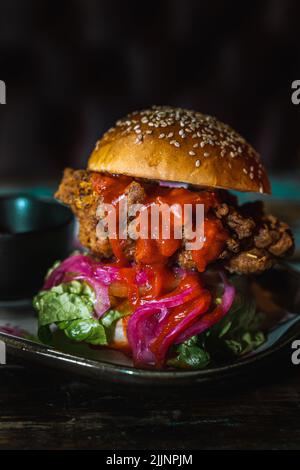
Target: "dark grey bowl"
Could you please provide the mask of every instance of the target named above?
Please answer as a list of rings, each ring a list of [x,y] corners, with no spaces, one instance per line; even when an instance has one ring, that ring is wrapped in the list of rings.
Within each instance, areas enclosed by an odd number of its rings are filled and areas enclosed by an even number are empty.
[[[74,218],[72,212],[64,206],[51,199],[43,199],[21,194],[16,195],[0,196],[0,301],[13,300],[29,298],[41,288],[45,274],[48,268],[57,260],[65,257],[71,252],[74,234]]]

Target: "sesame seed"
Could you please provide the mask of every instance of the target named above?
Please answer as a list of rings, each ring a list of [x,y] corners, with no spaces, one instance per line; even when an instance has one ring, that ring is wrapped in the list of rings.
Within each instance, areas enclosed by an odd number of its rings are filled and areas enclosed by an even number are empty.
[[[116,126],[120,126],[121,135],[128,135],[133,129],[136,135],[142,137],[137,139],[138,143],[142,143],[143,135],[151,134],[147,130],[153,128],[165,128],[169,126],[176,128],[179,128],[176,134],[182,138],[188,138],[189,133],[192,139],[199,138],[199,143],[196,139],[195,144],[191,144],[192,149],[204,148],[208,145],[212,147],[221,149],[217,153],[220,157],[227,156],[234,158],[244,154],[245,158],[249,158],[249,164],[255,162],[254,166],[249,167],[249,176],[254,175],[250,178],[261,178],[263,174],[258,170],[262,167],[259,156],[251,146],[247,144],[243,138],[228,126],[218,121],[216,118],[204,115],[200,113],[185,109],[165,106],[154,106],[149,109],[145,109],[141,111],[135,111],[124,118],[117,121]],[[181,139],[177,139],[171,144],[177,147],[180,146]],[[166,137],[174,140],[174,128],[173,132],[169,132]],[[148,129],[143,132],[142,125],[146,125]],[[159,139],[163,138],[160,132],[158,132]],[[106,132],[112,132],[116,129],[113,128]]]
[[[204,157],[207,157],[211,154],[208,152],[204,152],[203,156],[204,154]]]
[[[252,173],[251,172],[249,176],[252,181],[254,178],[254,174]]]
[[[246,168],[243,168],[243,171],[247,176],[248,172]]]
[[[140,136],[139,134],[135,140],[135,143],[140,144],[142,143],[143,139],[143,137],[141,133]]]
[[[196,167],[200,167],[201,163],[199,159],[197,161],[196,159],[195,165]]]
[[[197,154],[195,152],[191,150],[190,152],[189,150],[189,155],[194,156]]]
[[[251,253],[246,253],[246,256],[250,258],[257,259],[257,255],[255,255]]]
[[[150,135],[154,132],[152,130],[146,130],[146,134]]]
[[[163,139],[165,136],[164,132],[163,134],[162,132],[159,136],[159,139]]]

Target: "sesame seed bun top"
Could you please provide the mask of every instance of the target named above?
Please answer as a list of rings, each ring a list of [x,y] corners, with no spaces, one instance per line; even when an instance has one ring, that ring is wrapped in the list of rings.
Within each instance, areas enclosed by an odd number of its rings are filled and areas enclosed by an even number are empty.
[[[193,185],[264,193],[271,193],[270,185],[266,171],[261,162],[258,153],[235,131],[215,118],[194,111],[177,108],[156,106],[149,109],[132,113],[117,122],[115,127],[108,130],[97,144],[89,159],[88,169],[92,171],[128,175],[133,177],[174,182],[181,182]]]

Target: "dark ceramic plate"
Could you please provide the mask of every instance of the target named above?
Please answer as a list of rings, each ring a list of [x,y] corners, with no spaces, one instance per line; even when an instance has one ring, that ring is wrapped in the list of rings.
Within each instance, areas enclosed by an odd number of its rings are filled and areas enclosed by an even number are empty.
[[[277,305],[276,312],[281,311],[280,319],[272,328],[269,333],[267,342],[254,352],[232,362],[195,371],[177,371],[172,370],[158,371],[143,370],[132,367],[131,361],[122,354],[109,350],[93,350],[83,345],[66,345],[65,339],[59,349],[52,349],[43,345],[0,332],[0,339],[6,343],[8,360],[12,357],[17,360],[26,361],[67,371],[98,380],[103,380],[120,383],[137,384],[153,386],[171,385],[184,385],[190,383],[205,383],[247,376],[252,373],[256,374],[260,369],[271,364],[276,365],[278,359],[286,356],[287,365],[291,364],[292,342],[300,337],[300,273],[284,266],[280,266],[257,278],[257,283],[265,292],[269,292],[272,298],[272,305]],[[19,304],[0,306],[0,325],[8,324],[19,327],[33,334],[36,334],[36,319],[32,311]],[[66,348],[68,346],[68,352],[62,352]]]

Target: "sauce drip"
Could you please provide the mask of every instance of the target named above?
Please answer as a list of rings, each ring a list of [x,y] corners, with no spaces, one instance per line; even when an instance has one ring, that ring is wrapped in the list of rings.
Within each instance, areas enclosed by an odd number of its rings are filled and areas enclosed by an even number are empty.
[[[196,192],[183,188],[171,188],[155,184],[138,182],[145,189],[146,197],[142,202],[148,214],[148,221],[150,221],[151,208],[154,204],[159,206],[163,204],[180,206],[182,211],[185,204],[191,204],[194,218],[196,204],[203,204],[205,217],[204,224],[204,234],[205,238],[202,248],[190,251],[192,258],[200,272],[205,271],[207,265],[217,259],[223,248],[228,235],[219,220],[210,213],[211,209],[217,205],[220,201],[218,192],[209,190]],[[155,298],[168,290],[168,285],[174,285],[174,278],[167,266],[168,261],[182,245],[182,239],[175,239],[174,232],[175,224],[182,223],[181,219],[177,217],[171,211],[170,222],[170,238],[164,239],[162,235],[161,213],[157,240],[150,237],[151,224],[148,222],[148,231],[149,235],[148,239],[138,238],[135,247],[135,259],[138,266],[148,267],[152,272],[153,281],[146,294],[146,298]],[[103,201],[115,205],[118,214],[118,202],[128,186],[134,179],[127,176],[110,176],[92,172],[91,178],[94,191],[103,197]],[[140,298],[135,278],[135,270],[128,268],[130,264],[125,251],[126,240],[116,239],[110,239],[111,246],[116,260],[115,265],[121,267],[122,277],[127,286],[129,300],[133,306],[137,306]]]

